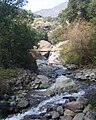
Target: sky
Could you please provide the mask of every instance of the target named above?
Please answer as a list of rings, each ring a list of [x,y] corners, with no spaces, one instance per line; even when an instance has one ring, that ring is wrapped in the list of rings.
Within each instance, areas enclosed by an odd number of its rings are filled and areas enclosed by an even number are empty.
[[[28,0],[28,2],[26,6],[24,6],[24,9],[29,10],[31,10],[33,12],[43,9],[47,9],[52,8],[60,4],[61,3],[68,1],[69,0]]]

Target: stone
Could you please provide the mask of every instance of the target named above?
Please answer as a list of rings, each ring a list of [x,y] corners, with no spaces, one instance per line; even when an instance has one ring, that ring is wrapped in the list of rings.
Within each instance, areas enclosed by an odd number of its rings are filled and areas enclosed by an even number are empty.
[[[37,75],[36,79],[35,80],[35,86],[36,86],[38,85],[39,89],[45,89],[49,87],[49,83],[48,82],[49,80],[47,76],[43,75]],[[35,88],[36,88],[36,87],[35,87]]]
[[[65,76],[59,76],[56,80],[56,81],[51,87],[47,89],[49,92],[56,91],[65,91],[67,89],[68,90],[71,86],[72,88],[76,86],[76,83],[75,85],[74,81],[69,78]]]
[[[44,83],[48,83],[48,79],[49,80],[47,76],[43,75],[38,75],[35,80],[35,83],[40,83],[38,82]]]
[[[77,73],[76,72],[75,79],[85,81],[87,78],[85,74],[81,72]]]
[[[11,107],[16,106],[16,102],[14,101],[9,103],[11,104],[10,105]]]
[[[75,115],[76,114],[72,111],[68,109],[65,109],[64,114],[64,116],[70,116],[74,117]]]
[[[65,114],[62,112],[64,111],[62,106],[58,106],[57,108],[57,112],[61,113],[59,114],[61,115]]]
[[[37,75],[37,78],[43,81],[48,81],[48,77],[44,75]]]
[[[48,56],[48,52],[50,51],[52,46],[51,43],[45,40],[41,40],[38,44],[39,48],[38,46],[38,51],[41,51],[40,53],[42,54],[40,55],[47,56]]]
[[[22,108],[20,109],[27,108],[29,104],[29,102],[27,100],[20,100],[17,105],[17,107]]]
[[[66,103],[66,108],[67,108],[75,112],[78,112],[83,111],[84,107],[84,104],[82,102],[78,101],[74,101],[72,102]]]
[[[96,118],[96,113],[89,111],[88,111],[85,116],[84,119],[85,120],[95,120]]]
[[[83,103],[85,106],[88,102],[88,100],[82,96],[81,96],[77,98],[77,101],[79,101]]]
[[[52,119],[56,119],[60,117],[60,114],[58,112],[54,111],[53,111],[52,115]]]
[[[72,117],[70,116],[60,116],[60,120],[72,120]]]
[[[52,118],[52,115],[50,111],[48,114],[47,112],[44,116],[45,119],[43,120],[47,120],[48,118],[48,120]]]
[[[72,65],[68,64],[66,65],[67,69],[71,70],[75,70],[78,69],[78,66],[74,64],[70,64]]]
[[[79,113],[72,119],[75,120],[84,120],[84,114],[83,113]]]
[[[87,105],[83,111],[84,115],[85,114],[89,111],[90,111],[91,105],[89,105],[91,104]]]
[[[41,89],[46,89],[50,86],[49,83],[40,83],[42,84],[38,87]]]
[[[95,79],[96,77],[95,73],[94,72],[90,74],[90,79]]]

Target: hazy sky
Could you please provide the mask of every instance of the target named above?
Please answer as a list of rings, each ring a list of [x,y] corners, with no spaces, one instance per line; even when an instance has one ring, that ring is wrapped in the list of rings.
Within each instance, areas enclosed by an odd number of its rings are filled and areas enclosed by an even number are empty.
[[[46,9],[51,8],[57,5],[66,1],[69,1],[67,0],[28,0],[28,4],[25,6],[24,7],[25,9],[30,10],[33,12],[36,11],[43,9]]]

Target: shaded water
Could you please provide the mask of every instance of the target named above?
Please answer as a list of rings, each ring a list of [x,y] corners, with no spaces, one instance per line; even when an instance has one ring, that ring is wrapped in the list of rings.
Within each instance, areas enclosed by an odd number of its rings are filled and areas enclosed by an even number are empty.
[[[78,82],[76,83],[80,85],[80,87],[76,93],[74,92],[70,94],[67,92],[56,94],[52,97],[48,96],[47,95],[47,91],[46,89],[36,90],[30,92],[29,95],[35,99],[40,99],[40,103],[31,107],[28,111],[21,113],[22,114],[18,113],[17,115],[14,115],[10,117],[10,116],[4,120],[19,120],[24,119],[25,116],[41,116],[39,115],[43,114],[47,112],[47,109],[50,105],[51,107],[59,104],[63,104],[68,100],[67,97],[76,97],[76,98],[83,95],[88,94],[90,91],[95,90],[96,90],[96,85],[91,85],[93,86],[86,85],[86,83],[82,83]],[[54,60],[51,65],[50,63],[49,65],[49,61],[45,60],[37,60],[37,62],[39,70],[39,74],[45,75],[49,77],[53,80],[57,79],[55,78],[59,76],[60,76],[64,75],[62,76],[67,76],[69,72],[62,64],[60,64],[58,60],[54,57],[54,53],[51,53],[51,55],[49,59]]]
[[[13,116],[5,119],[6,120],[19,120],[23,119],[27,114],[27,116],[30,115],[28,116],[32,115],[35,116],[33,115],[37,115],[37,116],[43,113],[46,113],[47,109],[47,106],[50,106],[48,105],[53,106],[57,104],[64,104],[65,103],[67,99],[64,99],[64,97],[78,97],[85,94],[85,92],[83,91],[79,91],[81,92],[71,94],[63,93],[61,95],[57,95],[48,99],[41,102],[37,107],[33,107],[29,110],[27,112],[16,115]],[[38,91],[39,93],[39,90]]]

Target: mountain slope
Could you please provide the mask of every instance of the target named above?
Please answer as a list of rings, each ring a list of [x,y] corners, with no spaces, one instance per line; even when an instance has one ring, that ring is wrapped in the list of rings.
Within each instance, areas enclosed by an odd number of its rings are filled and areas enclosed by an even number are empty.
[[[51,16],[52,17],[56,17],[61,11],[67,7],[68,1],[63,3],[62,3],[55,7],[50,9],[43,9],[39,11],[35,12],[35,14],[45,17]]]

